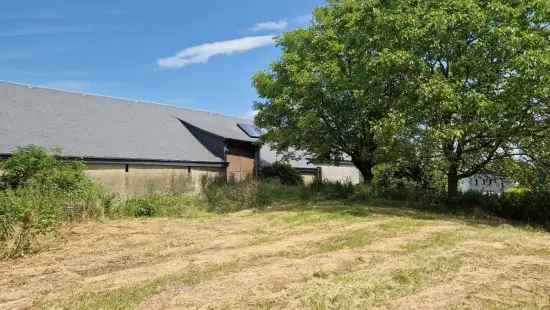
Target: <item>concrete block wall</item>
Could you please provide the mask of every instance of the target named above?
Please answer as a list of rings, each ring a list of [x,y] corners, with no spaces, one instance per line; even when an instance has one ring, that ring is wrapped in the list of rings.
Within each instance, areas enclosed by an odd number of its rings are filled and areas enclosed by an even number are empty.
[[[225,168],[193,167],[166,166],[144,165],[135,165],[129,164],[128,167],[124,164],[87,164],[87,168],[86,173],[96,182],[104,187],[107,191],[122,197],[134,197],[145,196],[154,193],[180,193],[189,192],[198,193],[201,189],[201,179],[206,178],[213,179],[225,176]]]

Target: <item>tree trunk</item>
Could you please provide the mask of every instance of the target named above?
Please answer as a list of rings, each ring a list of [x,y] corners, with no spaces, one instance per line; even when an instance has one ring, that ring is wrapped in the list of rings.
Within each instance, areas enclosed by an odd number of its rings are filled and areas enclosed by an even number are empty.
[[[458,193],[458,180],[459,182],[458,174],[458,170],[456,166],[457,165],[451,164],[448,171],[447,175],[448,179],[447,184],[448,182],[448,197],[451,198],[455,197]]]
[[[371,184],[373,180],[374,176],[372,170],[374,166],[371,162],[367,161],[363,161],[355,162],[354,160],[354,164],[356,167],[361,173],[363,177],[363,183],[366,184]]]
[[[368,185],[372,184],[374,178],[373,169],[375,165],[374,154],[378,146],[371,140],[364,143],[362,147],[356,153],[352,155],[352,161],[355,166],[361,173],[363,177],[363,183]]]

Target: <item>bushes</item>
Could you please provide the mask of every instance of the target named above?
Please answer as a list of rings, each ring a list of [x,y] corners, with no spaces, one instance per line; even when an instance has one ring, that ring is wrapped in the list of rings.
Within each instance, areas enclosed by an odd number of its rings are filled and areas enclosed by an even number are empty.
[[[266,207],[270,202],[271,195],[270,191],[276,183],[268,181],[262,182],[253,179],[249,179],[239,183],[214,182],[205,186],[203,192],[209,211],[221,213],[234,212],[247,209]]]
[[[77,162],[68,163],[58,160],[55,153],[36,146],[28,146],[17,150],[10,158],[1,164],[0,168],[3,172],[0,178],[0,240],[2,244],[4,255],[13,256],[21,255],[30,251],[37,236],[53,232],[61,221],[74,219],[76,217],[100,216],[103,210],[100,201],[102,195],[100,190],[84,175],[84,164]]]
[[[350,182],[327,182],[317,180],[306,188],[318,197],[316,198],[327,199],[348,199],[352,197],[355,193],[356,187]]]
[[[54,231],[62,212],[62,203],[59,196],[51,192],[45,192],[32,188],[25,188],[24,187],[14,190],[8,190],[0,192],[0,216],[2,219],[2,229],[0,232],[0,240],[5,241],[3,254],[13,257],[29,252],[36,236],[45,234]]]
[[[154,194],[147,197],[135,198],[124,201],[110,203],[108,209],[106,206],[106,215],[113,218],[118,217],[161,217],[165,216],[193,218],[205,215],[199,198],[194,196],[181,194]]]
[[[3,172],[0,178],[0,189],[14,189],[29,186],[41,187],[47,190],[69,193],[76,193],[87,190],[91,183],[84,173],[85,167],[83,163],[76,161],[67,162],[57,159],[58,151],[48,151],[41,147],[32,145],[17,149],[11,157],[1,164],[0,168]]]
[[[468,214],[481,212],[505,219],[537,225],[550,228],[550,192],[546,191],[514,191],[505,193],[501,195],[487,194],[475,191],[470,191],[463,193],[459,193],[450,200],[445,192],[429,191],[418,190],[415,193],[409,192],[407,199],[398,201],[405,201],[410,206],[418,208],[439,211]],[[388,197],[378,196],[382,198],[388,199]]]
[[[303,185],[303,180],[301,174],[288,163],[280,162],[275,162],[273,165],[262,168],[260,172],[260,176],[265,179],[273,179],[278,180],[281,184],[285,185],[294,186]]]
[[[27,186],[14,189],[8,189],[0,192],[0,250],[0,256],[8,256],[13,257],[22,255],[30,252],[38,236],[44,235],[56,231],[59,224],[65,221],[69,221],[91,217],[100,217],[103,213],[103,208],[100,202],[100,194],[92,191],[86,195],[71,195],[34,186]]]
[[[490,204],[485,204],[485,209],[495,215],[505,218],[529,223],[542,225],[550,227],[550,192],[542,191],[536,191],[534,192],[517,192],[505,193],[499,197],[496,201]]]

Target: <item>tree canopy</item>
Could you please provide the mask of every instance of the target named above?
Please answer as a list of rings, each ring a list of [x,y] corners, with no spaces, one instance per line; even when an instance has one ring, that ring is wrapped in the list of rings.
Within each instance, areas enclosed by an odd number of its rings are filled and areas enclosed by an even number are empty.
[[[406,120],[398,106],[402,100],[402,90],[409,86],[404,74],[412,70],[408,54],[398,49],[391,49],[392,42],[384,39],[386,20],[377,18],[376,8],[381,5],[373,2],[347,1],[343,3],[334,3],[315,12],[315,22],[309,27],[284,34],[277,40],[284,53],[280,61],[274,63],[271,70],[258,73],[254,78],[254,85],[264,100],[256,105],[259,112],[256,122],[268,130],[267,139],[279,149],[285,150],[290,147],[306,151],[319,159],[337,159],[344,155],[349,156],[368,182],[372,179],[372,167],[391,158],[391,150],[399,143],[398,134],[404,127]]]
[[[313,23],[308,27],[286,33],[277,40],[284,54],[269,70],[258,73],[254,78],[254,84],[262,100],[256,104],[258,110],[257,123],[269,131],[265,138],[281,149],[293,148],[304,150],[318,158],[337,158],[345,154],[349,156],[368,182],[372,179],[372,167],[411,154],[402,146],[412,144],[416,156],[429,161],[434,169],[441,169],[447,176],[448,190],[451,195],[457,192],[458,180],[478,173],[497,160],[524,155],[527,144],[537,155],[546,152],[533,147],[533,137],[549,135],[548,118],[550,90],[550,2],[542,0],[510,1],[506,0],[429,0],[425,1],[403,0],[336,0],[315,11]]]

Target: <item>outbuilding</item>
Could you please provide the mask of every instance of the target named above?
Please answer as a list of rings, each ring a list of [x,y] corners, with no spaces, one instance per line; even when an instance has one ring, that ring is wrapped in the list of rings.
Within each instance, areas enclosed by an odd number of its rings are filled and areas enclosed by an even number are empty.
[[[266,153],[258,142],[261,133],[254,125],[253,121],[219,114],[154,103],[57,90],[0,81],[0,158],[8,158],[19,146],[38,145],[48,148],[59,148],[64,158],[70,160],[82,160],[86,165],[88,174],[110,191],[125,196],[138,196],[157,191],[199,191],[204,180],[219,178],[238,181],[254,176],[260,167],[261,155]],[[321,177],[321,167],[307,163],[308,167],[299,167],[306,178]]]

